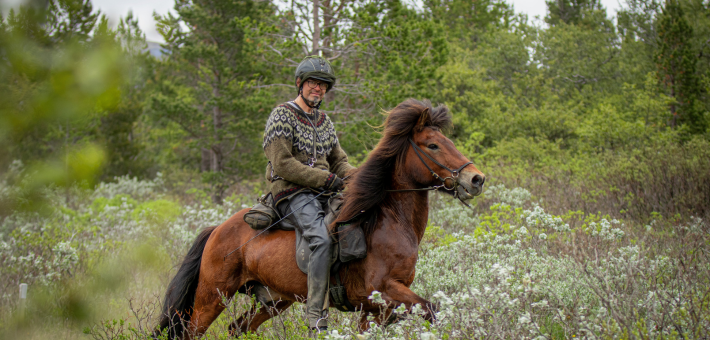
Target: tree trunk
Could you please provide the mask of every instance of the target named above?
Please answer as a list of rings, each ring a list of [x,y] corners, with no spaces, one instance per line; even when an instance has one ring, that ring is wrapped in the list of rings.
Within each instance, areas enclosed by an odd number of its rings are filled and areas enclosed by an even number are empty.
[[[320,31],[319,14],[320,0],[313,0],[313,34],[312,45],[313,43],[312,50],[314,55],[318,55],[319,46],[320,38]]]
[[[222,111],[219,105],[219,101],[220,93],[219,88],[220,80],[218,76],[213,89],[213,97],[216,103],[213,107],[212,113],[213,123],[214,143],[211,149],[211,171],[215,173],[221,173],[223,170],[223,154],[221,137],[222,123]],[[213,203],[222,204],[222,197],[225,189],[223,183],[213,183]]]
[[[211,169],[212,159],[211,161],[212,154],[211,150],[205,147],[201,148],[201,154],[200,171],[203,172],[211,171]]]

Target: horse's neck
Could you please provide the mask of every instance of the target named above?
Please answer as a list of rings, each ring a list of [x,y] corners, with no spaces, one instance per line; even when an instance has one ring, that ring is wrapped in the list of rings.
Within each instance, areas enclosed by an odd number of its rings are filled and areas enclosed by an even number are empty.
[[[428,191],[414,191],[410,192],[395,193],[391,199],[391,205],[395,208],[390,211],[391,214],[397,214],[393,217],[399,222],[397,227],[402,229],[401,232],[406,233],[413,233],[417,240],[417,244],[420,243],[424,235],[428,220],[429,205],[428,204]],[[411,186],[395,185],[395,187],[404,188],[411,188]]]

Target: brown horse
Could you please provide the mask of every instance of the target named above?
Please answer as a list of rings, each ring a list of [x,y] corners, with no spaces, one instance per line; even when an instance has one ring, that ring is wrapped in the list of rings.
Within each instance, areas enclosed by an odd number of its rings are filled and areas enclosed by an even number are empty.
[[[428,191],[403,190],[439,186],[448,177],[446,188],[456,187],[452,193],[463,199],[470,199],[482,192],[485,176],[459,152],[451,141],[440,131],[451,126],[451,119],[445,106],[432,108],[430,103],[409,99],[390,111],[385,122],[383,137],[364,163],[349,181],[342,211],[337,221],[348,221],[354,217],[365,233],[368,249],[366,258],[348,263],[339,270],[351,304],[364,312],[360,329],[367,328],[367,313],[375,315],[378,322],[384,322],[394,308],[402,304],[408,309],[419,303],[426,309],[425,319],[434,320],[435,306],[409,289],[414,279],[419,244],[424,234],[428,218]],[[219,226],[206,229],[198,237],[169,286],[163,308],[163,316],[158,327],[158,333],[168,327],[171,337],[203,334],[224,309],[223,297],[230,298],[237,292],[245,292],[251,287],[268,287],[270,299],[259,309],[254,307],[230,326],[232,334],[256,330],[261,324],[298,301],[303,301],[307,295],[307,276],[300,271],[295,260],[295,235],[293,231],[269,230],[224,259],[228,253],[257,234],[243,220],[246,209],[239,212]],[[376,289],[391,308],[382,315],[380,306],[367,299]]]

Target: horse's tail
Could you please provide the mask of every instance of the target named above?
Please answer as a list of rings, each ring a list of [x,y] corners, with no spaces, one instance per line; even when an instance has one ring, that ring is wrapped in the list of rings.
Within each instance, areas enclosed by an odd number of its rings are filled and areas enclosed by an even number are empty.
[[[199,234],[192,246],[186,255],[177,273],[170,283],[167,290],[162,308],[162,314],[157,328],[154,335],[156,337],[167,328],[168,332],[169,340],[177,337],[182,337],[185,327],[189,324],[191,311],[194,305],[196,290],[199,278],[200,266],[203,252],[208,239],[211,234],[217,227],[207,227]]]

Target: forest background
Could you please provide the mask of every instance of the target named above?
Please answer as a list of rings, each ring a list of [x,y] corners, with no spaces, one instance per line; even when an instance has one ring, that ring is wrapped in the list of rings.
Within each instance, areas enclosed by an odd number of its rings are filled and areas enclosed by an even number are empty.
[[[29,279],[19,270],[9,268],[25,260],[29,267],[44,255],[55,260],[58,244],[72,248],[78,259],[48,278],[51,268],[31,279],[43,284],[69,279],[99,263],[101,251],[81,249],[77,234],[103,235],[101,229],[75,229],[57,222],[51,232],[36,223],[59,213],[65,218],[94,203],[94,213],[107,203],[91,195],[120,182],[150,183],[170,197],[139,209],[165,212],[170,219],[176,206],[196,203],[222,207],[255,198],[264,189],[262,135],[265,122],[273,106],[296,97],[293,75],[296,64],[306,55],[319,54],[332,61],[339,81],[321,106],[334,121],[340,142],[355,165],[362,163],[378,141],[383,112],[410,97],[448,105],[456,126],[448,136],[487,175],[492,185],[526,188],[549,213],[561,215],[579,211],[582,220],[591,215],[626,221],[636,226],[657,225],[660,231],[710,215],[710,2],[699,0],[626,0],[614,18],[595,0],[547,1],[548,11],[543,21],[533,22],[504,1],[426,0],[417,2],[390,0],[235,1],[176,0],[174,13],[155,17],[164,40],[158,57],[150,54],[143,34],[130,13],[115,27],[86,0],[33,1],[2,15],[0,26],[0,212],[3,247],[3,305],[13,309],[16,285]],[[135,198],[110,195],[101,198],[126,203]]]

